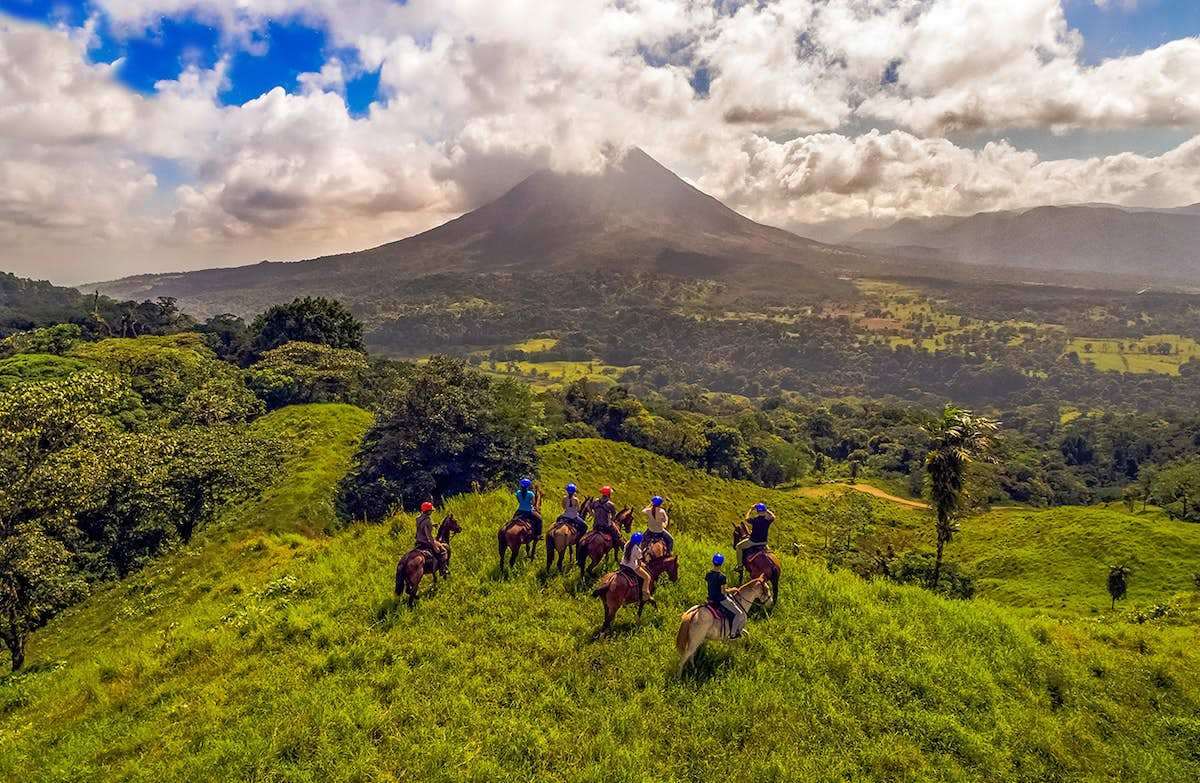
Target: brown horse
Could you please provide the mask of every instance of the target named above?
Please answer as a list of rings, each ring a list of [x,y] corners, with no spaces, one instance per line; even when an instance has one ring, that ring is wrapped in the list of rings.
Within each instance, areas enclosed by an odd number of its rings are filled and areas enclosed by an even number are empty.
[[[559,573],[562,571],[564,557],[568,547],[576,546],[578,533],[574,525],[560,518],[551,526],[545,535],[546,559],[546,569],[549,573],[556,554]],[[580,515],[585,521],[591,509],[593,498],[589,496],[581,503]]]
[[[728,638],[729,624],[724,618],[716,616],[704,605],[697,605],[690,608],[681,618],[681,625],[677,635],[676,648],[681,657],[678,671],[681,676],[685,667],[705,640]],[[762,577],[758,577],[743,585],[728,592],[747,614],[756,603],[770,608],[774,601],[771,588]]]
[[[781,563],[777,556],[766,548],[765,544],[761,547],[754,547],[747,553],[745,566],[740,561],[738,567],[739,581],[745,577],[745,570],[748,566],[751,579],[761,577],[770,581],[773,593],[777,599],[779,593],[779,582],[781,574]],[[734,524],[733,533],[734,546],[749,537],[749,531],[745,522]]]
[[[591,595],[603,599],[605,613],[604,622],[601,631],[608,631],[611,627],[617,611],[626,604],[638,603],[638,616],[640,620],[644,607],[641,594],[641,580],[621,569],[604,574]],[[673,583],[678,580],[676,558],[672,556],[648,562],[644,566],[650,575],[650,590],[653,597],[659,577],[665,572]]]
[[[614,526],[617,530],[614,542],[613,537],[598,530],[592,530],[585,534],[576,546],[577,563],[580,569],[580,577],[590,576],[593,568],[610,554],[616,559],[625,546],[625,541],[620,534],[621,529],[628,534],[632,528],[633,510],[627,507],[619,512],[614,518]]]
[[[453,515],[447,515],[437,529],[436,540],[445,547],[445,563],[440,568],[435,557],[426,550],[419,548],[412,549],[401,558],[396,568],[395,591],[396,596],[407,594],[410,606],[416,603],[418,586],[424,574],[432,573],[434,577],[434,590],[437,586],[439,575],[444,578],[449,577],[450,549],[450,535],[461,532],[462,528]]]
[[[529,521],[514,515],[513,519],[501,527],[498,532],[498,548],[501,571],[505,570],[505,556],[506,550],[511,550],[508,567],[514,567],[520,547],[525,546],[528,558],[532,561],[537,541],[532,525]],[[542,503],[542,495],[540,490],[535,490],[533,505],[534,510],[540,515]]]

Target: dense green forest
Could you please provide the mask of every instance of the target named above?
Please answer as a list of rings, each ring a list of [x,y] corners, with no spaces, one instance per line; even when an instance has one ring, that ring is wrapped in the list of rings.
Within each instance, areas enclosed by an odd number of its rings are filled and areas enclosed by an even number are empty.
[[[0,632],[14,672],[0,679],[0,771],[27,780],[203,779],[214,771],[249,779],[367,780],[382,775],[458,779],[464,762],[478,779],[655,779],[816,779],[825,771],[874,780],[1184,780],[1195,774],[1200,697],[1193,647],[1200,568],[1200,525],[1200,422],[1195,415],[1073,408],[1050,399],[970,414],[933,395],[831,398],[782,388],[755,395],[659,378],[635,356],[568,353],[583,330],[542,329],[541,338],[405,361],[367,353],[374,332],[336,301],[307,298],[274,306],[250,321],[226,315],[196,323],[168,302],[142,307],[137,336],[118,336],[57,311],[0,343]],[[592,491],[608,482],[628,507],[664,494],[680,544],[681,583],[662,585],[657,609],[603,637],[589,583],[523,563],[508,577],[495,565],[495,528],[512,513],[512,483],[528,474],[550,493],[571,480]],[[767,501],[780,517],[771,537],[786,566],[778,603],[740,646],[704,648],[696,674],[675,678],[672,647],[676,614],[701,599],[707,560],[730,545],[730,525],[755,501]],[[395,559],[412,544],[412,510],[428,499],[464,522],[455,544],[455,577],[409,610],[389,596]],[[873,498],[849,488],[857,481],[927,499],[932,511]],[[612,757],[612,737],[654,737],[659,754]],[[459,695],[444,704],[420,697],[434,681]],[[721,750],[732,741],[760,760],[748,767]],[[732,316],[712,328],[753,329],[752,319]],[[555,383],[539,366],[580,373]],[[799,316],[852,325],[851,315]],[[439,731],[422,733],[432,711]]]

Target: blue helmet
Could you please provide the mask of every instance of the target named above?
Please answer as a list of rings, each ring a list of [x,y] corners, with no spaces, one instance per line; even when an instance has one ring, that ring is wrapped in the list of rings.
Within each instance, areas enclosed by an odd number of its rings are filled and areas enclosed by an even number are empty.
[[[576,484],[570,483],[566,485],[566,490],[568,494],[575,494],[577,490]]]
[[[755,505],[755,510],[761,513],[767,511],[767,504],[760,502]]]
[[[640,532],[634,532],[631,536],[631,542],[635,544],[639,544],[642,542],[644,535]]]
[[[664,501],[661,496],[654,496],[651,501],[652,505],[657,507],[662,505]]]
[[[526,489],[530,488],[533,482],[528,478],[523,478],[520,482],[521,488]]]
[[[725,559],[723,554],[719,553],[715,553],[712,558],[712,563],[715,565],[722,565]]]

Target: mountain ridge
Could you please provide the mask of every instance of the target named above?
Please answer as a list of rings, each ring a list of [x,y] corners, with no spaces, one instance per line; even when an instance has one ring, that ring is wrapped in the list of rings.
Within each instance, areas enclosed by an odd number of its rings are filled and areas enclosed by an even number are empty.
[[[943,216],[902,219],[886,227],[861,230],[846,241],[852,246],[882,252],[900,252],[944,261],[1032,270],[1134,276],[1150,281],[1200,281],[1200,206],[1194,205],[1170,209],[1149,209],[1099,205],[1045,205],[1022,210],[983,212],[968,216]]]

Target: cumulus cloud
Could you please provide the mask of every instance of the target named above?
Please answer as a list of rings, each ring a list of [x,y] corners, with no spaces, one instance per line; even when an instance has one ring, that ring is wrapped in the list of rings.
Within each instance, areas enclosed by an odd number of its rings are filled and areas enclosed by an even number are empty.
[[[965,147],[958,133],[1003,135],[1006,129],[1200,128],[1200,39],[1185,39],[1088,67],[1079,60],[1082,41],[1067,25],[1059,0],[778,0],[710,3],[699,0],[580,0],[570,3],[462,0],[306,0],[301,11],[293,0],[98,0],[94,5],[121,36],[154,29],[162,17],[187,15],[220,27],[227,50],[258,46],[267,20],[296,19],[324,28],[335,51],[317,72],[302,74],[292,95],[278,87],[240,106],[223,106],[220,93],[231,77],[226,57],[208,69],[191,66],[144,98],[120,86],[110,65],[88,63],[89,27],[73,30],[0,20],[0,236],[25,248],[62,244],[66,256],[110,236],[137,237],[147,269],[174,261],[198,266],[362,248],[422,229],[495,197],[538,167],[586,172],[604,164],[606,149],[636,144],[754,217],[781,224],[850,216],[899,216],[1090,200],[1166,204],[1200,200],[1196,141],[1157,157],[1129,155],[1052,162],[1000,140],[977,150]],[[351,116],[343,99],[347,80],[364,70],[379,71],[380,96],[364,116]],[[159,183],[153,173],[156,160],[170,161],[184,181]],[[898,130],[859,132],[877,125]]]
[[[1016,148],[1006,141],[990,142],[978,151],[960,147],[945,139],[920,138],[904,131],[872,132],[853,138],[838,134],[817,134],[779,143],[760,138],[747,141],[739,151],[700,179],[700,186],[723,195],[727,201],[761,220],[780,225],[860,217],[893,218],[918,215],[962,214],[1049,204],[1105,202],[1134,206],[1163,207],[1194,201],[1200,193],[1200,135],[1161,156],[1151,157],[1129,153],[1086,159],[1042,160],[1033,152]]]

